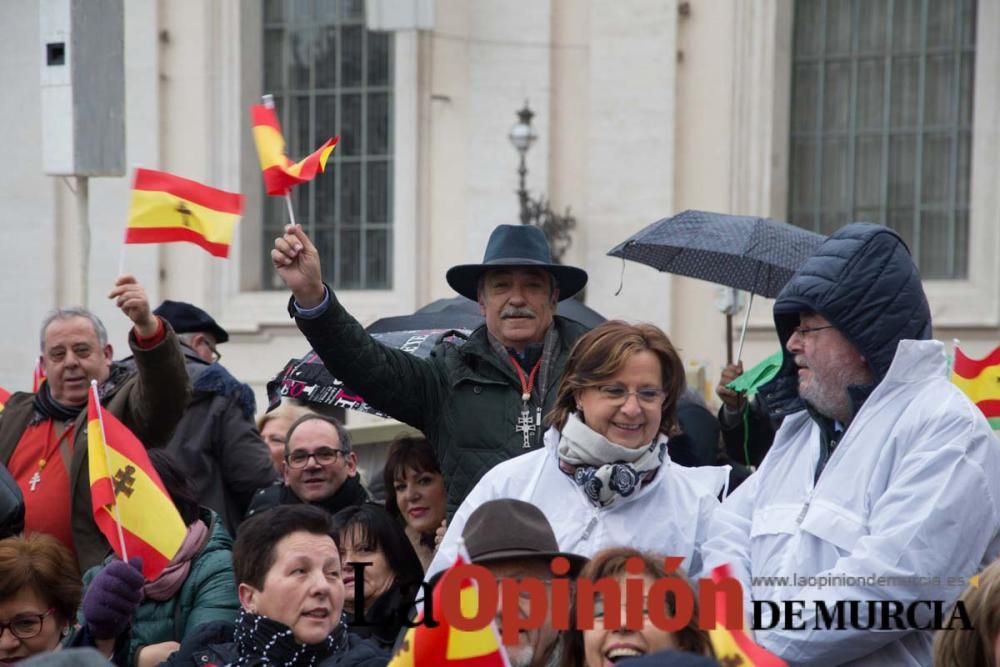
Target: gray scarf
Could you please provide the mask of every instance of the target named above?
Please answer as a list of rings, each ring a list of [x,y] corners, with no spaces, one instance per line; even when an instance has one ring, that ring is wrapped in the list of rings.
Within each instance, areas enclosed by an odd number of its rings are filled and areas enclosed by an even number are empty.
[[[572,477],[592,503],[599,507],[610,507],[621,497],[628,497],[654,478],[666,455],[667,436],[661,434],[647,445],[636,449],[627,448],[613,443],[594,431],[581,420],[576,412],[570,414],[562,430],[558,451],[561,469]]]

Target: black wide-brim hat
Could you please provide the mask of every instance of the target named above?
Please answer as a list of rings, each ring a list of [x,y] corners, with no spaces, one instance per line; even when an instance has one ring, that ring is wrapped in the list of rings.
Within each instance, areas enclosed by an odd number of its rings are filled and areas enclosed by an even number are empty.
[[[490,235],[482,263],[458,265],[446,271],[446,281],[456,292],[474,301],[478,300],[478,288],[480,277],[488,270],[502,268],[542,268],[553,274],[558,284],[560,301],[570,298],[584,288],[589,278],[585,270],[575,267],[553,263],[547,241],[541,229],[531,225],[499,225]]]

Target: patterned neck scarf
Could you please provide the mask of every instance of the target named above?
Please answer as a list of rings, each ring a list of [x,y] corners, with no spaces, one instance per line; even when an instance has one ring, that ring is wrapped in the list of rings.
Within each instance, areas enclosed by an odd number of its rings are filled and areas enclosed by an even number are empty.
[[[628,498],[655,477],[666,456],[667,438],[661,434],[647,445],[636,449],[627,448],[613,443],[591,429],[582,421],[577,413],[571,413],[562,431],[558,451],[561,470],[572,477],[595,507],[608,507],[616,503],[619,498]]]
[[[287,667],[303,667],[315,665],[337,652],[343,651],[347,645],[347,627],[343,615],[335,629],[319,644],[302,644],[295,639],[291,628],[279,622],[262,615],[254,614],[241,610],[236,622],[234,638],[237,658],[233,665],[246,666]]]

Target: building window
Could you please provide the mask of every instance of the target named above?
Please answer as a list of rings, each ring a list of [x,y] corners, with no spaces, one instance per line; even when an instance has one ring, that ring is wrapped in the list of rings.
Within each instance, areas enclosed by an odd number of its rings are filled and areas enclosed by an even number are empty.
[[[906,241],[925,279],[962,279],[968,276],[969,210],[976,0],[795,0],[789,218],[791,223],[826,234],[851,221],[875,221],[897,230]]]
[[[366,31],[363,0],[264,0],[263,10],[263,91],[274,95],[290,158],[301,159],[328,138],[339,134],[340,140],[323,175],[291,191],[296,218],[306,228],[319,251],[327,279],[338,289],[390,289],[392,284],[392,162],[393,54],[391,34]],[[264,196],[263,219],[264,249],[270,248],[288,218],[284,198]],[[284,288],[267,261],[263,268],[263,284],[276,289]]]

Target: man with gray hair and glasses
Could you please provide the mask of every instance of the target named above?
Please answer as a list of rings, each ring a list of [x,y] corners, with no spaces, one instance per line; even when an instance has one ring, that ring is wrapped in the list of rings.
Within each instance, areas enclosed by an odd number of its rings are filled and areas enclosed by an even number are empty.
[[[90,311],[78,307],[57,309],[46,318],[40,330],[41,364],[47,378],[37,393],[17,392],[11,396],[0,415],[0,461],[7,467],[25,498],[25,533],[44,532],[54,536],[75,553],[82,571],[103,561],[110,547],[93,520],[87,452],[87,406],[91,380],[97,381],[102,405],[122,422],[148,447],[166,445],[188,401],[189,387],[183,357],[174,332],[164,320],[152,314],[144,289],[132,275],[121,275],[108,295],[133,324],[128,341],[136,362],[134,369],[114,361],[105,325]]]
[[[935,607],[945,613],[970,577],[1000,555],[1000,499],[995,484],[1000,475],[1000,447],[984,416],[951,381],[944,345],[931,339],[931,314],[918,271],[902,238],[890,228],[856,222],[832,234],[786,284],[773,306],[775,326],[784,351],[783,366],[766,390],[771,411],[784,419],[760,468],[714,511],[703,548],[705,571],[725,563],[743,584],[745,609],[755,620],[757,642],[792,665],[930,665]],[[833,619],[839,605],[851,619],[849,628]]]
[[[358,474],[356,454],[352,451],[349,433],[339,420],[319,414],[305,414],[292,424],[287,433],[283,466],[283,483],[262,489],[253,497],[246,517],[280,505],[306,503],[314,505],[333,513],[350,506],[360,505],[371,499]]]

